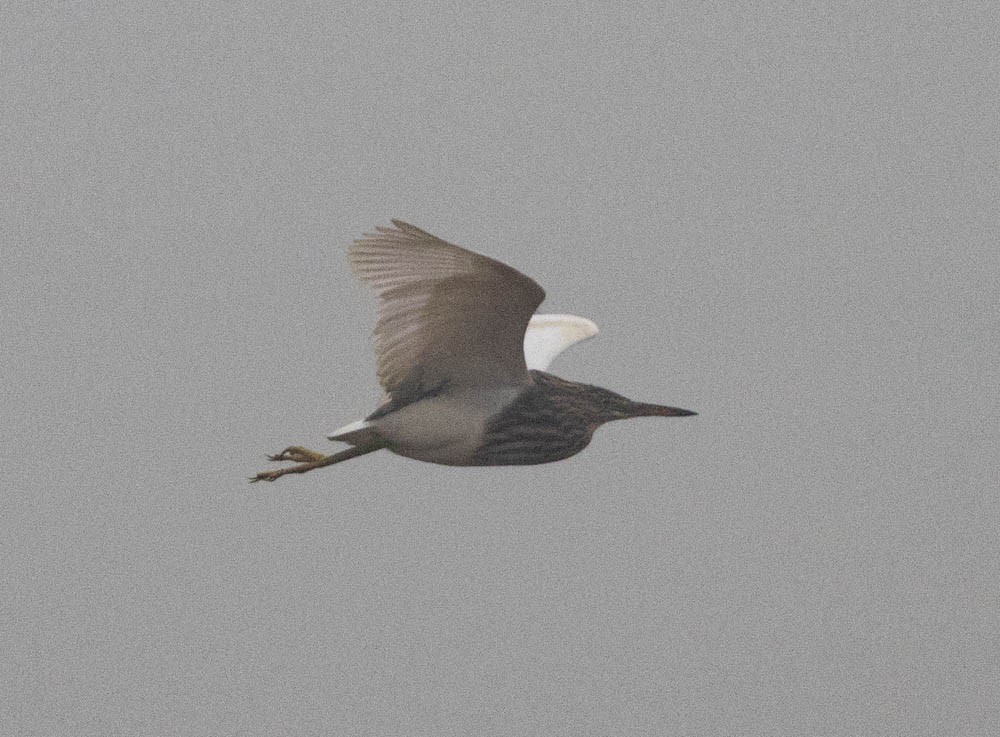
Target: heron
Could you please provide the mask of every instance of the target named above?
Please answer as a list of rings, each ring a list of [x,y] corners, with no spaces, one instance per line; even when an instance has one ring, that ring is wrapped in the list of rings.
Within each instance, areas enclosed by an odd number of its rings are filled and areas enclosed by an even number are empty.
[[[416,460],[454,466],[532,465],[563,460],[580,452],[588,445],[596,429],[607,422],[638,417],[681,417],[697,413],[675,407],[634,401],[604,388],[562,379],[546,371],[552,360],[568,347],[594,336],[599,330],[591,320],[571,315],[534,314],[546,295],[534,280],[501,262],[450,243],[401,220],[392,220],[392,227],[379,226],[349,246],[348,257],[353,273],[377,295],[377,320],[374,332],[378,380],[385,393],[376,411],[329,434],[328,439],[349,444],[349,448],[328,455],[295,445],[267,458],[297,464],[256,474],[250,481],[273,481],[285,475],[303,473],[383,449]]]

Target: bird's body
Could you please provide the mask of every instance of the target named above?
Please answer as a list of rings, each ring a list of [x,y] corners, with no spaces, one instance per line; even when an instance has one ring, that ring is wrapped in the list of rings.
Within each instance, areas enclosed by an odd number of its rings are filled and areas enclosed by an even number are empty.
[[[476,450],[482,444],[488,425],[492,418],[502,415],[504,408],[528,387],[501,386],[483,390],[468,388],[441,392],[422,398],[400,407],[374,413],[365,420],[391,452],[418,460],[447,465],[478,465],[474,460]],[[334,434],[330,439],[338,439]]]
[[[562,460],[584,450],[598,426],[610,421],[641,416],[684,416],[696,413],[671,407],[636,402],[600,387],[565,380],[543,371],[560,351],[597,333],[597,327],[587,319],[566,315],[531,315],[544,298],[544,291],[529,278],[502,263],[445,242],[408,224],[393,220],[395,228],[378,228],[378,233],[356,241],[348,253],[355,273],[375,290],[379,299],[379,317],[375,332],[379,380],[387,394],[381,406],[367,418],[341,428],[327,437],[353,447],[328,456],[293,445],[270,459],[298,461],[300,465],[257,474],[252,480],[273,480],[287,473],[300,473],[384,448],[400,455],[432,463],[461,466],[528,465]]]

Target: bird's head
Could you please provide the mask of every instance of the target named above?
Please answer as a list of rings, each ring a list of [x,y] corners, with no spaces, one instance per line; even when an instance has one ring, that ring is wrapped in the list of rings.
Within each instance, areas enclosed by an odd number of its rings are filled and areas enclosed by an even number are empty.
[[[613,421],[637,417],[651,416],[674,417],[697,415],[696,412],[675,407],[634,401],[624,396],[603,388],[589,385],[581,385],[582,393],[580,405],[590,408],[598,424]]]

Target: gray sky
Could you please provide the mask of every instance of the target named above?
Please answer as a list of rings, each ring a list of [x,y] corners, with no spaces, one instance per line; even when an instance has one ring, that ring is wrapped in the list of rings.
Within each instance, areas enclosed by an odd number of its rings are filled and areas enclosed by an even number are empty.
[[[530,4],[520,7],[425,3],[130,3],[127,10],[83,1],[10,4],[0,22],[2,317],[3,596],[0,600],[0,720],[12,735],[985,735],[999,732],[998,243],[997,14],[992,3],[682,4]],[[326,450],[325,433],[373,410],[379,396],[370,341],[375,301],[349,274],[344,251],[353,238],[394,216],[516,266],[548,290],[544,311],[580,313],[601,325],[602,335],[559,358],[552,371],[639,398],[698,410],[696,419],[631,421],[602,428],[584,454],[550,466],[491,469],[439,468],[382,452],[268,486],[245,483],[271,453],[295,442]]]

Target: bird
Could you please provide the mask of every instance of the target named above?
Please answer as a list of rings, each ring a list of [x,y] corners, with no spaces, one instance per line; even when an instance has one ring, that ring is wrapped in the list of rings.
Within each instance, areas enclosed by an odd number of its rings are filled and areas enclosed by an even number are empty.
[[[537,282],[502,262],[445,241],[396,218],[390,227],[380,225],[347,248],[351,271],[377,296],[377,320],[374,332],[377,376],[385,395],[374,412],[327,435],[328,439],[349,444],[349,448],[328,455],[295,445],[267,458],[272,461],[291,461],[297,465],[259,472],[250,481],[273,481],[285,475],[303,473],[383,449],[416,460],[454,466],[534,465],[567,459],[587,447],[596,429],[607,422],[644,416],[679,417],[698,413],[675,407],[634,401],[604,388],[562,379],[546,371],[553,358],[571,345],[595,336],[599,328],[587,318],[561,314],[534,314],[546,295]]]

